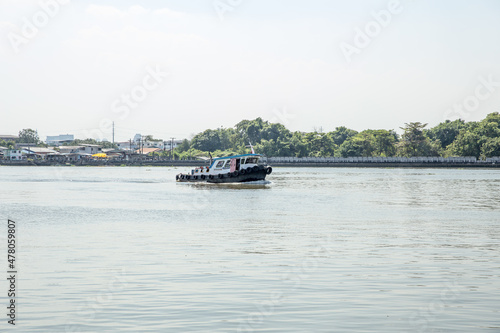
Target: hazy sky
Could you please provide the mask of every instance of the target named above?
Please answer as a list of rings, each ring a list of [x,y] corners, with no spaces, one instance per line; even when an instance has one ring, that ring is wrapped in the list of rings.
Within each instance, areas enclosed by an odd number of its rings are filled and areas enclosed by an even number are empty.
[[[151,134],[159,138],[185,138],[208,128],[231,127],[241,120],[259,117],[284,124],[291,130],[310,131],[321,128],[326,132],[343,125],[355,129],[397,129],[406,122],[421,121],[433,126],[447,118],[456,119],[479,120],[489,113],[500,110],[500,2],[496,0],[462,1],[458,0],[358,1],[310,0],[202,0],[126,1],[0,0],[0,134],[16,134],[23,128],[37,128],[40,137],[70,133],[78,137],[111,138],[110,120],[115,122],[115,141],[127,140],[136,133]]]

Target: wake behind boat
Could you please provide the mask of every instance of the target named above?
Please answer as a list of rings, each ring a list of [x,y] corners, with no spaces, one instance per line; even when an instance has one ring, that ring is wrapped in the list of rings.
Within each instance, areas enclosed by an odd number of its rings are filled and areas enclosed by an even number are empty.
[[[272,167],[258,163],[262,155],[251,153],[253,154],[237,155],[218,158],[213,159],[210,166],[204,167],[197,167],[187,174],[183,174],[183,173],[176,175],[176,181],[181,182],[195,182],[224,183],[247,182],[265,180],[265,177],[272,173]]]

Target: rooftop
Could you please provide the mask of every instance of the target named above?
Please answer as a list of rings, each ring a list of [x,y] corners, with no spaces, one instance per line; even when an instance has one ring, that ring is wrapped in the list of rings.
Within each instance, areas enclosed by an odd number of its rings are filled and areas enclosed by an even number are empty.
[[[138,149],[134,152],[141,154],[141,153],[145,155],[154,152],[159,152],[164,151],[160,148],[141,148],[143,149]]]
[[[22,147],[22,149],[28,150],[35,153],[46,154],[52,153],[55,154],[59,154],[58,152],[52,149],[41,147]]]

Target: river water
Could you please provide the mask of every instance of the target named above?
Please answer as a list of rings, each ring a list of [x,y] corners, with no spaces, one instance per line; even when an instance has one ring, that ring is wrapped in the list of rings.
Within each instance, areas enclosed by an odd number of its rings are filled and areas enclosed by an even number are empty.
[[[11,329],[21,332],[500,332],[500,170],[442,169],[275,168],[267,184],[237,185],[182,184],[174,182],[175,174],[190,168],[140,167],[0,167],[1,257],[7,258],[7,219],[16,220],[17,250],[16,328],[7,323],[7,280],[0,283],[3,311],[0,331]],[[7,262],[5,258],[0,268],[7,275]]]

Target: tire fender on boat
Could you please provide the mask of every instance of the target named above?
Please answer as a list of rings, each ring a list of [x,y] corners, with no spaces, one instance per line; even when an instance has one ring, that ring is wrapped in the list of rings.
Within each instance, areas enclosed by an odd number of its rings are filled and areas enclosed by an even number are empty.
[[[239,174],[239,173],[236,169],[232,174],[233,177],[237,177]]]
[[[219,174],[216,176],[220,179],[224,178],[223,177],[223,174]]]
[[[266,174],[268,175],[272,173],[272,167],[267,167],[266,170]]]
[[[243,169],[241,171],[240,169],[240,174],[243,175],[245,175],[246,171],[247,170]]]

